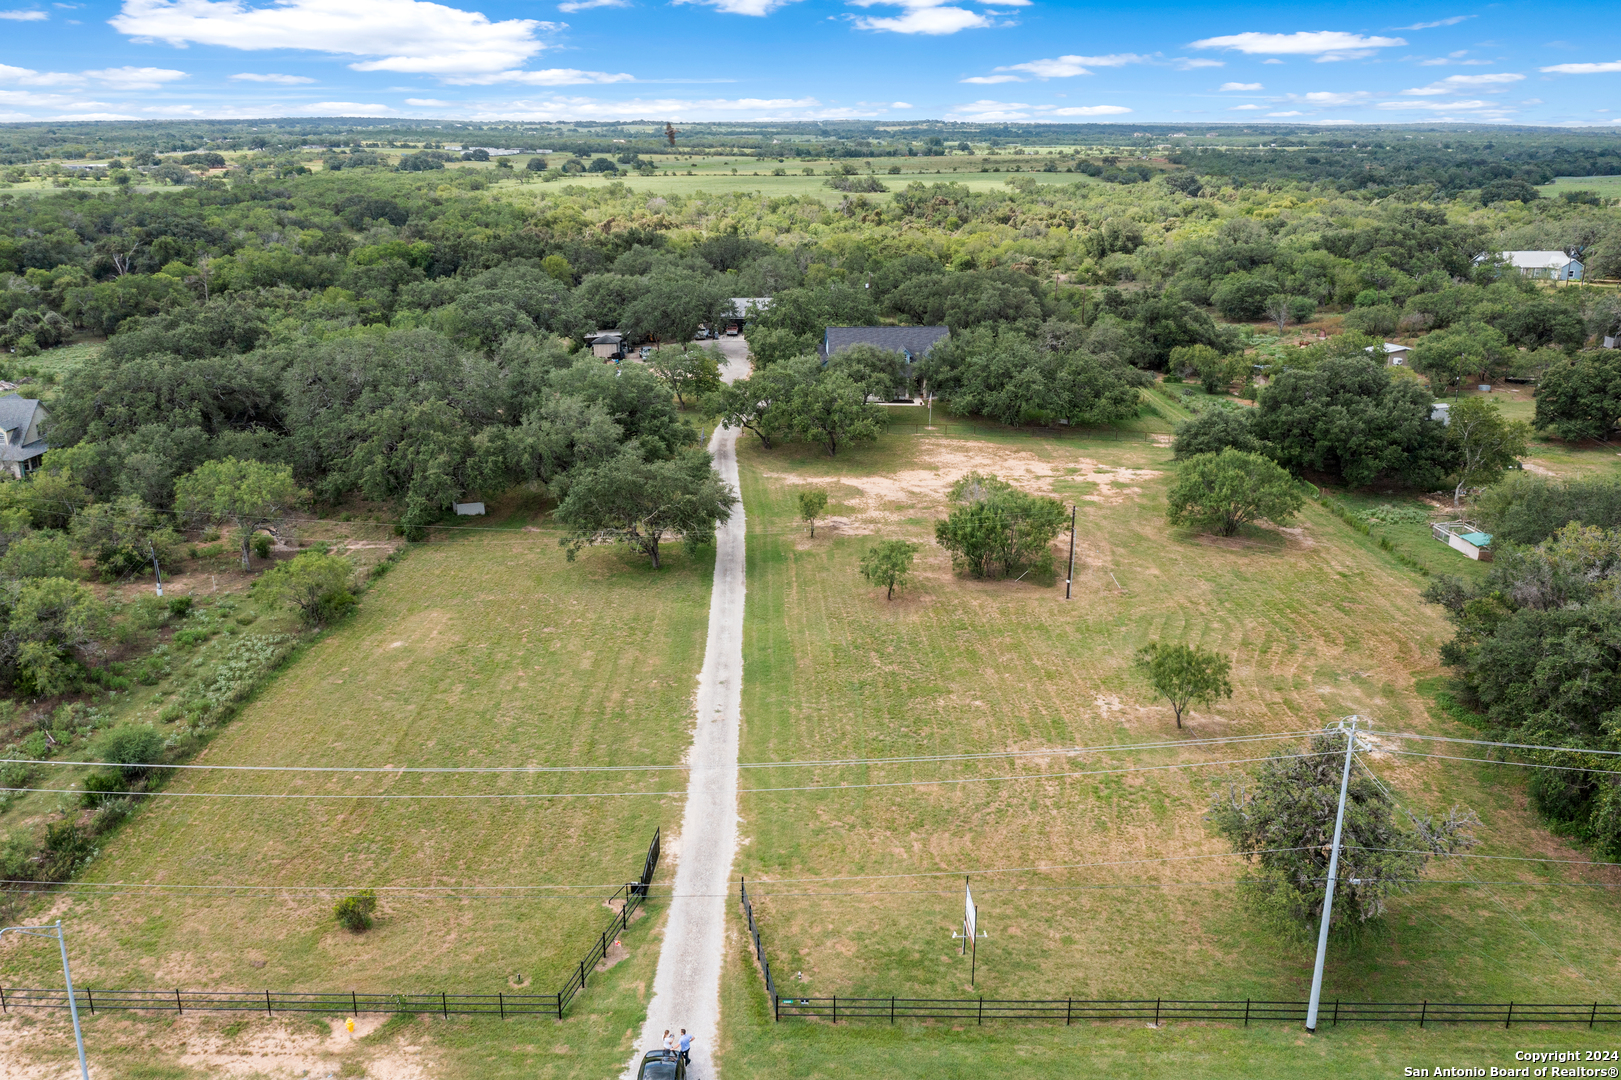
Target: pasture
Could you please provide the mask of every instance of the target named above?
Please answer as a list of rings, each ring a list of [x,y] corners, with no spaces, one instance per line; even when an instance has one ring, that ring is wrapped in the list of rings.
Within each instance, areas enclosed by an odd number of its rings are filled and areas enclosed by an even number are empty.
[[[1262,920],[1234,885],[1244,867],[1201,821],[1212,795],[1246,776],[1240,758],[1294,750],[1299,739],[1257,747],[1174,746],[1203,737],[1306,731],[1353,712],[1389,729],[1468,734],[1436,708],[1438,645],[1451,635],[1438,610],[1419,600],[1423,578],[1315,504],[1288,530],[1253,528],[1228,541],[1167,530],[1162,522],[1171,455],[1151,443],[1035,439],[966,431],[962,436],[892,436],[832,459],[796,445],[767,452],[751,441],[740,454],[751,532],[742,761],[856,761],[860,764],[746,771],[740,873],[746,876],[783,996],[1304,998],[1313,954],[1307,934]],[[1621,951],[1608,890],[1567,883],[1615,880],[1612,873],[1460,859],[1432,863],[1426,883],[1394,904],[1390,915],[1331,946],[1325,995],[1377,1000],[1611,1000],[1621,989]],[[950,482],[971,468],[1080,505],[1074,602],[1063,601],[1062,535],[1057,575],[1014,582],[959,578],[931,537]],[[1397,757],[1394,742],[1369,757],[1373,770],[1418,815],[1466,804],[1482,816],[1478,854],[1580,859],[1585,855],[1546,833],[1527,809],[1521,770]],[[878,1069],[920,1050],[913,1036],[758,1028],[759,1010],[738,999],[733,1060],[756,1072],[811,1058],[841,1061],[819,1075]],[[1151,640],[1198,643],[1233,657],[1235,697],[1192,715],[1183,731],[1128,666],[1134,650]],[[857,560],[876,537],[919,541],[917,580],[889,602],[856,575]],[[1037,1048],[1026,1073],[1037,1076],[1066,1045],[1103,1038],[1098,1030],[976,1034],[970,1039]],[[1174,744],[1154,751],[881,764],[873,759],[1159,742]],[[963,874],[971,871],[983,929],[976,982],[951,935],[961,920]],[[827,520],[812,541],[796,521],[795,493],[808,484],[830,491]],[[919,1037],[942,1062],[972,1060],[958,1035]],[[1300,1037],[1293,1031],[1255,1037],[1289,1047]],[[1437,566],[1457,572],[1446,549],[1431,542]],[[1370,1063],[1386,1052],[1349,1034]],[[1299,1067],[1280,1056],[1277,1076]]]
[[[70,927],[76,982],[83,986],[551,993],[612,915],[600,899],[637,874],[653,829],[677,822],[686,773],[676,771],[404,775],[396,772],[190,772],[179,775],[120,831],[72,889],[40,900],[29,918],[60,917]],[[208,764],[357,769],[410,765],[467,768],[678,764],[689,740],[690,698],[704,643],[712,556],[673,549],[661,573],[611,547],[590,549],[569,565],[553,531],[535,528],[521,509],[485,528],[417,547],[366,595],[356,616],[309,646],[195,761]],[[0,981],[9,986],[59,983],[55,955],[8,939],[0,947]],[[364,886],[382,886],[376,927],[361,936],[338,928],[331,909],[338,896]],[[634,967],[657,909],[626,934]],[[610,792],[602,798],[543,798],[577,792]],[[621,1007],[583,1001],[582,1010]]]

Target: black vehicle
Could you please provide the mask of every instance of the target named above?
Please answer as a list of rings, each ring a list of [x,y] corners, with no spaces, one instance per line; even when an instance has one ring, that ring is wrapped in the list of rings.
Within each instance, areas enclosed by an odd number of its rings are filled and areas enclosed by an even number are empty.
[[[685,1080],[686,1074],[685,1066],[676,1051],[662,1049],[649,1052],[645,1055],[637,1074],[637,1080]]]

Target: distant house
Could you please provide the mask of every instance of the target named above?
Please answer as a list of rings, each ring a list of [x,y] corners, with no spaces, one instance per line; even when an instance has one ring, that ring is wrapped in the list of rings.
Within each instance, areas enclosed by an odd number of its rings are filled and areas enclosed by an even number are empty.
[[[1383,356],[1388,364],[1394,366],[1401,366],[1405,364],[1410,353],[1412,347],[1385,341],[1382,345]],[[1371,354],[1375,354],[1382,346],[1370,346],[1367,351]]]
[[[48,414],[37,400],[26,399],[14,393],[0,398],[0,465],[15,478],[21,478],[37,469],[49,447],[45,439]]]
[[[925,355],[935,344],[949,336],[949,329],[945,326],[906,326],[894,327],[871,326],[867,327],[827,327],[819,353],[824,359],[842,350],[857,345],[868,345],[902,354],[909,365]]]
[[[620,331],[607,331],[586,335],[585,341],[594,356],[604,359],[623,359],[625,336]]]
[[[1584,265],[1561,250],[1524,250],[1502,252],[1502,258],[1524,276],[1539,279],[1581,281],[1583,275]]]

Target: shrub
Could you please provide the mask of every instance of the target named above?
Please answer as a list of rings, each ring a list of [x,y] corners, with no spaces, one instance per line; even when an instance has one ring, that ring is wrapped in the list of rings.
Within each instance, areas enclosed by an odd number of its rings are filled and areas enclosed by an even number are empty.
[[[376,907],[376,896],[373,890],[367,889],[343,898],[334,907],[335,918],[342,927],[355,933],[362,933],[374,926],[373,913]]]
[[[174,618],[185,618],[190,612],[193,605],[193,599],[189,596],[170,598],[168,604],[169,615]]]
[[[122,795],[128,788],[127,782],[120,772],[111,770],[98,770],[86,776],[84,782],[84,792],[80,803],[87,808],[99,806],[109,799]]]
[[[267,571],[255,586],[256,594],[272,600],[281,600],[298,610],[303,621],[310,626],[326,625],[349,614],[356,602],[348,587],[354,569],[347,559],[314,551],[308,551]]]
[[[1217,454],[1204,454],[1187,459],[1179,468],[1178,477],[1169,496],[1168,523],[1232,537],[1242,525],[1262,518],[1279,525],[1286,524],[1304,503],[1304,494],[1289,473],[1264,456],[1228,448]]]
[[[254,554],[261,559],[269,559],[272,545],[271,537],[264,533],[256,533],[251,540],[251,547]]]
[[[140,778],[151,766],[159,761],[165,747],[165,737],[153,728],[145,725],[124,724],[104,732],[98,739],[95,751],[98,759],[119,766],[125,780]]]
[[[936,522],[936,541],[952,554],[954,562],[966,569],[972,577],[1002,577],[1047,568],[1051,561],[1050,543],[1068,521],[1061,503],[1055,498],[1025,494],[994,477],[969,474],[953,488],[954,498],[967,504],[953,510],[947,520]]]

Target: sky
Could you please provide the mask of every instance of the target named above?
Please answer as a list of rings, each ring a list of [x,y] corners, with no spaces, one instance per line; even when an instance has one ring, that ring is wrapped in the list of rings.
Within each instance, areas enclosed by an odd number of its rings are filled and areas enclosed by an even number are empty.
[[[899,119],[1206,124],[1261,121],[1323,124],[1443,121],[1621,127],[1621,19],[1612,3],[1516,3],[1469,7],[1444,2],[1217,6],[1180,1],[1092,6],[1046,0],[360,0],[0,0],[0,120],[380,116],[468,120],[606,120]]]

